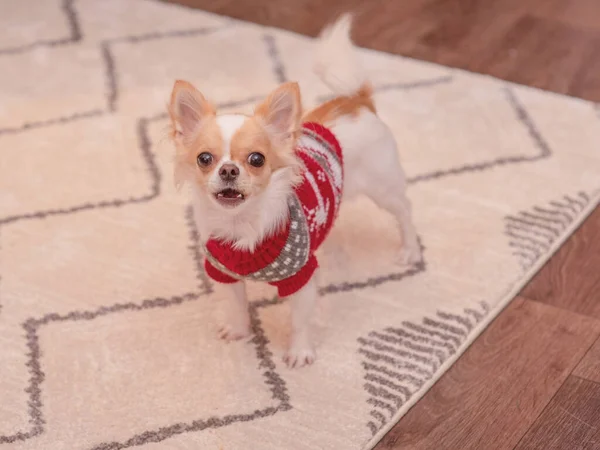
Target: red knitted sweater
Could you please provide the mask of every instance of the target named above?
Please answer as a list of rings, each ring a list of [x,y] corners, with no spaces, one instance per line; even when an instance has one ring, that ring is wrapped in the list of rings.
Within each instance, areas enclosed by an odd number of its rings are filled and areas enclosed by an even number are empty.
[[[277,287],[280,297],[291,295],[304,286],[309,280],[318,266],[314,253],[328,234],[338,213],[342,194],[343,180],[343,163],[340,145],[331,131],[317,123],[304,123],[296,149],[297,155],[304,162],[303,180],[296,188],[288,202],[290,215],[287,222],[279,231],[263,240],[253,252],[233,249],[230,242],[211,239],[205,245],[205,270],[209,277],[218,282],[231,283],[244,279],[248,279],[266,282]]]

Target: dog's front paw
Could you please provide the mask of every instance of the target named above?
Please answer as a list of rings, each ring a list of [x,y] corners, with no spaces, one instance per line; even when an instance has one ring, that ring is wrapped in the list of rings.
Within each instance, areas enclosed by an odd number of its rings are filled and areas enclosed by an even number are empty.
[[[251,334],[251,329],[249,324],[240,324],[236,325],[228,324],[219,328],[218,333],[219,337],[224,340],[229,342],[243,339],[249,337]]]
[[[304,345],[292,345],[285,355],[284,354],[283,360],[289,368],[299,368],[308,365],[312,364],[316,359],[316,355],[315,351],[311,345],[306,344]]]

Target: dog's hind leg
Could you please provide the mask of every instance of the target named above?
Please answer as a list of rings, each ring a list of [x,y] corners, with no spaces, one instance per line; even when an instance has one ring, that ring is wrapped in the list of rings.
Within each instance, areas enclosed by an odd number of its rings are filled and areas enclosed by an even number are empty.
[[[389,180],[386,184],[377,188],[370,192],[366,192],[367,196],[378,206],[392,214],[396,219],[403,243],[399,259],[402,264],[414,264],[421,261],[421,250],[417,235],[412,218],[411,204],[405,193],[403,186],[393,180]]]

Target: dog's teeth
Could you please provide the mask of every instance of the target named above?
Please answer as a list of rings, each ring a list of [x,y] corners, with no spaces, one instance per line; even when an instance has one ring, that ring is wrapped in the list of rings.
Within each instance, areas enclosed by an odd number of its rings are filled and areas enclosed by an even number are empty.
[[[236,197],[238,198],[242,198],[242,194],[240,193],[238,193]]]

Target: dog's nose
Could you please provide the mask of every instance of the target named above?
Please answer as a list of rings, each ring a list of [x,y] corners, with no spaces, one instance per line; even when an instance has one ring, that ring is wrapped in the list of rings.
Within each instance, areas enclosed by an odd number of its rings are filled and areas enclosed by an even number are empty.
[[[220,168],[219,173],[220,178],[224,181],[233,181],[238,177],[240,172],[238,167],[234,164],[225,164]]]

